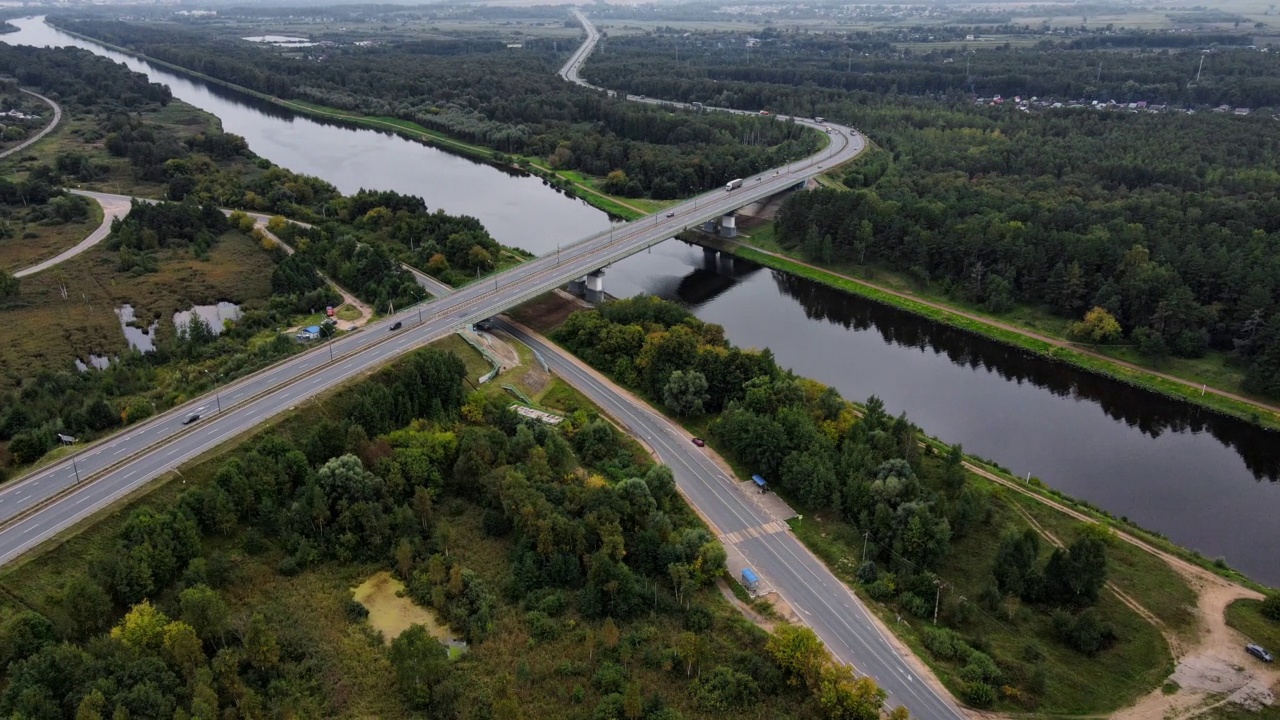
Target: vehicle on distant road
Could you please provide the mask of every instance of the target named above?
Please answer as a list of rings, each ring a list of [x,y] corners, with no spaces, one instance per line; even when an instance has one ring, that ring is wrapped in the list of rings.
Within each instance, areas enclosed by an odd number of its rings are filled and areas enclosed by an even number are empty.
[[[726,184],[726,191],[731,191],[742,187],[744,181],[741,179],[733,179]]]
[[[189,425],[196,422],[200,419],[201,415],[198,413],[192,413],[186,417],[183,421],[182,425]]]
[[[1260,646],[1255,644],[1248,644],[1245,649],[1248,653],[1265,662],[1269,663],[1273,662],[1273,656],[1266,650]]]
[[[698,437],[693,437],[692,442],[695,446],[700,447],[705,447],[705,441]]]
[[[402,321],[397,321],[390,326],[390,331],[394,331],[398,330],[402,328]]]
[[[666,213],[666,217],[669,218],[674,217],[675,213],[674,211],[670,211]]]
[[[765,110],[761,110],[759,114],[762,116],[766,116],[770,115],[769,111]]]
[[[825,122],[824,118],[820,116],[814,116],[814,121],[821,124]]]

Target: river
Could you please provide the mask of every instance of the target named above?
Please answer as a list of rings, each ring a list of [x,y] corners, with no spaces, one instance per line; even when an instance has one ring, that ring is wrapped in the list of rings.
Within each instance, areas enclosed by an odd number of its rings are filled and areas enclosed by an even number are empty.
[[[1222,557],[1257,580],[1280,586],[1280,566],[1273,548],[1280,546],[1280,435],[1057,364],[935,323],[736,259],[719,257],[683,242],[669,241],[608,268],[605,289],[619,297],[645,292],[680,301],[705,320],[722,324],[735,345],[772,348],[781,365],[833,386],[852,400],[878,394],[892,413],[904,412],[927,432],[997,462],[1024,478],[1029,472],[1063,492],[1130,519],[1210,557]],[[567,198],[541,183],[385,133],[316,122],[222,88],[187,78],[74,38],[31,18],[12,21],[21,31],[0,36],[0,41],[15,44],[80,46],[120,61],[170,87],[176,97],[220,117],[226,130],[244,136],[256,153],[292,170],[325,178],[346,193],[367,187],[420,195],[431,207],[478,217],[500,242],[543,253],[608,226],[608,217],[579,200]]]

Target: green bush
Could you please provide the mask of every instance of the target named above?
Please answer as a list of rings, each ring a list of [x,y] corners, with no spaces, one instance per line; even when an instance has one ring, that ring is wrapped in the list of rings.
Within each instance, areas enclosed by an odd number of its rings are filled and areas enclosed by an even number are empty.
[[[1280,622],[1280,593],[1275,593],[1267,596],[1262,602],[1259,608],[1260,612],[1263,616],[1275,621]]]
[[[931,627],[925,627],[921,634],[921,639],[926,648],[939,659],[946,660],[952,660],[966,658],[971,654],[972,650],[963,638],[951,629]]]
[[[974,650],[969,653],[967,663],[960,672],[960,677],[968,683],[982,683],[997,687],[1001,680],[1001,671],[992,658],[984,652]]]
[[[594,688],[603,694],[621,693],[624,688],[627,676],[625,669],[619,664],[612,662],[604,662],[594,675],[591,682]]]
[[[979,682],[965,683],[962,689],[961,694],[965,702],[971,706],[977,708],[984,708],[989,707],[994,704],[997,696],[996,691],[993,687],[985,683]]]
[[[532,637],[539,641],[548,641],[556,639],[560,633],[559,624],[542,611],[535,610],[526,613],[525,619]]]

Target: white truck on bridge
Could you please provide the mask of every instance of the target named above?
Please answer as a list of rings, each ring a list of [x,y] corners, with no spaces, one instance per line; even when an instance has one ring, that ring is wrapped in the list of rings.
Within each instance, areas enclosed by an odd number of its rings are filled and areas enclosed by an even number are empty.
[[[732,191],[741,187],[742,187],[744,181],[741,179],[733,179],[726,184],[726,191]]]

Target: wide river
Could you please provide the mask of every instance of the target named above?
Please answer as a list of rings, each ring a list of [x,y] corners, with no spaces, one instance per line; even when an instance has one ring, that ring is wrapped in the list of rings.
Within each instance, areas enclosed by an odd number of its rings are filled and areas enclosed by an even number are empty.
[[[723,325],[734,344],[771,348],[782,365],[831,385],[855,400],[878,394],[892,413],[904,412],[929,433],[1003,465],[1022,477],[1032,474],[1068,494],[1135,521],[1209,557],[1221,557],[1262,582],[1280,586],[1280,454],[1280,435],[1058,365],[873,303],[677,241],[669,241],[607,269],[606,290],[621,297],[645,292],[681,301],[703,319]],[[76,45],[119,61],[171,88],[176,97],[220,117],[225,130],[244,136],[254,152],[292,170],[322,177],[346,193],[367,187],[421,195],[430,207],[478,217],[500,242],[543,254],[610,225],[604,213],[554,191],[535,178],[518,176],[391,135],[319,122],[85,42],[29,18],[12,21],[21,31],[0,36],[5,43],[44,46]]]

